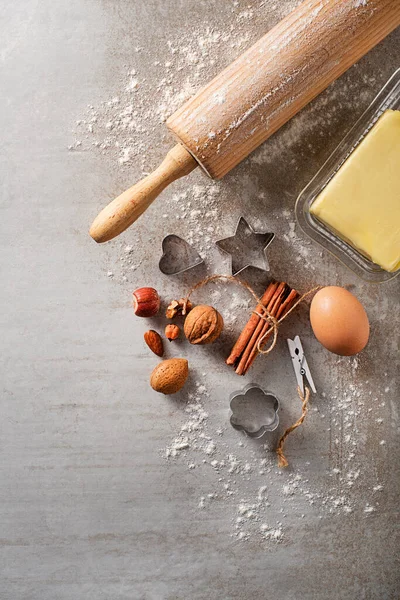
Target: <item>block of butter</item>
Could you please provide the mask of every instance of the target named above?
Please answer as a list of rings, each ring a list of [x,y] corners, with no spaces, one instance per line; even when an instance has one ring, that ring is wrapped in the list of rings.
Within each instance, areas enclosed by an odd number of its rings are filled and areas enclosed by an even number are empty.
[[[387,110],[330,181],[311,206],[310,212],[322,222],[361,253],[387,271],[393,272],[400,268],[400,111]]]

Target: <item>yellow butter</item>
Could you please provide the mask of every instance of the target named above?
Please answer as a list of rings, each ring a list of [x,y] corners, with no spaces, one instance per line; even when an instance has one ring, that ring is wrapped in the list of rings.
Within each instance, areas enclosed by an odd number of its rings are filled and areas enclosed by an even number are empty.
[[[310,209],[311,213],[354,247],[388,272],[396,271],[400,266],[400,111],[387,110],[313,203]]]

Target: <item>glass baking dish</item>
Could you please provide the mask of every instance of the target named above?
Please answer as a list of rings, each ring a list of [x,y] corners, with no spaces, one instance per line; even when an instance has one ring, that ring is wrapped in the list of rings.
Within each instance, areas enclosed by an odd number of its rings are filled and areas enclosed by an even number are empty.
[[[394,272],[387,272],[363,255],[310,214],[310,206],[373,126],[384,111],[388,109],[400,110],[400,68],[392,76],[366,110],[347,134],[314,177],[298,197],[295,210],[297,220],[302,230],[310,237],[339,259],[343,263],[361,278],[368,282],[380,283],[391,280],[400,273],[400,269]]]

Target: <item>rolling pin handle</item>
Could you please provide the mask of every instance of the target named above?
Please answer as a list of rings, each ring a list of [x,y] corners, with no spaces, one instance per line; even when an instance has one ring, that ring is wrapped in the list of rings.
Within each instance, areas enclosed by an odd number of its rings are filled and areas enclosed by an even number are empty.
[[[161,192],[172,182],[190,173],[198,164],[189,152],[180,143],[169,151],[160,166],[152,173],[117,197],[99,213],[92,225],[89,232],[91,236],[96,242],[101,243],[108,241],[120,234],[136,221],[140,215],[144,212]]]

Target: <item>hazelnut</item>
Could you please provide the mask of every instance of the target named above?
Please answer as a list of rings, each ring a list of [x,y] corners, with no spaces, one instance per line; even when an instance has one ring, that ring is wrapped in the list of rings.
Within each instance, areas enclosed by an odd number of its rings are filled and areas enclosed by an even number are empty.
[[[170,341],[174,340],[178,338],[180,334],[180,329],[177,325],[173,324],[168,324],[165,329],[165,334],[166,338]]]
[[[175,358],[166,360],[157,365],[151,374],[150,383],[152,388],[156,391],[166,395],[173,394],[179,391],[184,385],[188,376],[189,371],[188,367],[188,363],[187,359]]]
[[[154,288],[146,287],[141,288],[133,292],[133,296],[134,310],[136,316],[143,317],[150,317],[155,316],[158,312],[160,308],[160,298],[157,292]]]
[[[144,333],[144,339],[147,345],[152,352],[158,356],[162,357],[164,352],[163,341],[159,333],[153,330],[150,330]]]
[[[191,310],[184,323],[184,332],[188,340],[192,344],[206,344],[214,342],[220,335],[223,329],[223,319],[219,312],[211,306],[205,305],[199,305]]]

